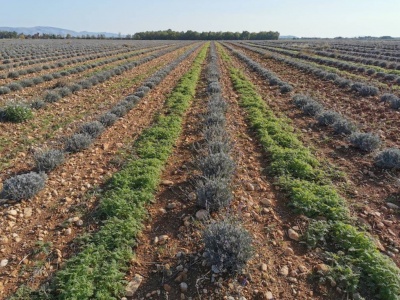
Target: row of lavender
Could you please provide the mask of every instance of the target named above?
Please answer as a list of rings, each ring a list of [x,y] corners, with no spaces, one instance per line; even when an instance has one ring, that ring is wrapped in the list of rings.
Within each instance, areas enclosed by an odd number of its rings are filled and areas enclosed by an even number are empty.
[[[65,161],[65,157],[70,153],[75,153],[83,150],[89,147],[100,134],[108,127],[113,125],[119,117],[122,117],[130,111],[149,91],[155,87],[173,70],[184,60],[195,51],[199,47],[192,47],[173,62],[157,72],[147,79],[143,85],[137,89],[135,93],[127,96],[116,104],[112,109],[99,117],[98,120],[86,123],[81,126],[78,131],[66,140],[63,150],[55,149],[42,149],[34,154],[34,159],[36,167],[36,171],[32,171],[28,173],[14,176],[4,181],[3,188],[0,194],[0,198],[4,198],[3,203],[10,200],[17,201],[34,197],[38,192],[44,188],[47,177],[46,172],[48,173],[60,165]]]
[[[293,59],[278,55],[275,55],[268,51],[252,47],[251,46],[241,45],[244,48],[259,54],[263,55],[267,54],[273,59],[291,66],[297,68],[303,72],[310,73],[321,79],[333,82],[333,83],[339,87],[353,92],[362,97],[377,96],[380,92],[378,88],[372,85],[362,82],[354,82],[335,73],[326,71],[320,68],[307,64],[295,59]],[[391,108],[396,109],[400,109],[400,99],[397,95],[389,93],[381,94],[381,100],[388,102]]]
[[[97,72],[93,75],[87,78],[74,83],[67,84],[61,87],[56,86],[55,89],[46,90],[40,98],[35,98],[29,102],[23,101],[11,101],[4,107],[0,108],[0,121],[7,122],[23,122],[33,117],[31,109],[36,109],[36,110],[44,108],[47,104],[56,102],[65,97],[84,89],[89,89],[94,86],[121,74],[147,62],[180,48],[183,45],[179,45],[174,47],[165,49],[149,55],[134,61],[129,61],[125,63],[108,70]],[[152,50],[142,51],[143,52],[152,52]]]
[[[235,274],[241,271],[252,256],[251,239],[250,235],[239,223],[232,220],[229,215],[229,206],[233,198],[232,187],[232,181],[235,171],[235,163],[231,156],[231,141],[226,129],[226,114],[228,106],[221,94],[222,90],[219,82],[220,74],[217,55],[214,42],[210,48],[210,61],[208,66],[207,75],[209,100],[206,114],[204,118],[204,143],[199,165],[202,175],[198,182],[196,190],[198,206],[204,208],[209,212],[219,212],[222,220],[216,221],[212,220],[206,227],[203,233],[203,239],[205,246],[203,256],[210,267],[213,273],[224,273]]]
[[[325,110],[322,103],[305,95],[295,95],[293,99],[294,104],[299,108],[307,115],[315,117],[318,121],[318,125],[331,127],[336,134],[345,135],[349,136],[350,143],[355,147],[365,152],[371,152],[376,150],[381,146],[381,142],[378,136],[372,133],[365,133],[359,132],[356,125],[351,121],[347,119],[340,114],[332,110]],[[289,84],[276,77],[276,75],[256,62],[250,59],[244,54],[225,44],[228,49],[251,68],[251,69],[267,80],[268,80],[270,85],[275,85],[276,81],[280,82],[281,87]],[[400,169],[400,149],[394,148],[385,148],[374,157],[375,166],[386,169]],[[395,103],[400,100],[394,96],[389,94],[386,94],[382,97],[384,101]],[[280,88],[282,94],[282,88]]]

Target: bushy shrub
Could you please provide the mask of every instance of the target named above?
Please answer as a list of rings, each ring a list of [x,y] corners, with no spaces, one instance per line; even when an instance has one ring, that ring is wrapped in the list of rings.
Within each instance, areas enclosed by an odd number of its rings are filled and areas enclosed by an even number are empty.
[[[37,100],[33,100],[30,104],[30,107],[33,109],[38,110],[43,108],[47,105],[46,104],[43,100],[39,99],[35,99]]]
[[[19,77],[20,75],[18,71],[10,71],[9,73],[8,71],[7,78],[10,78],[14,79]]]
[[[104,131],[104,127],[102,123],[98,121],[94,121],[82,125],[79,130],[79,133],[86,134],[90,135],[92,138],[96,138],[98,136]]]
[[[204,130],[204,139],[209,143],[212,141],[228,141],[229,139],[226,129],[218,125],[215,125],[211,126],[206,126]]]
[[[27,104],[19,102],[9,102],[6,106],[0,109],[0,120],[17,123],[23,122],[32,118],[33,114],[31,109]]]
[[[290,92],[294,89],[293,88],[290,84],[284,83],[286,84],[282,84],[280,87],[280,92],[283,94]]]
[[[105,126],[106,127],[108,127],[114,124],[118,118],[116,115],[110,112],[108,112],[104,114],[99,118],[99,122]]]
[[[206,208],[209,212],[217,211],[220,209],[229,205],[233,198],[233,196],[230,187],[229,181],[225,179],[218,177],[213,178],[207,178],[200,180],[197,184],[196,190],[197,198],[197,205],[203,208]]]
[[[200,159],[200,169],[202,172],[203,176],[208,177],[220,177],[229,178],[233,175],[235,168],[235,164],[233,160],[225,153],[215,153],[217,154],[212,154]]]
[[[333,82],[341,88],[347,88],[351,86],[352,82],[350,80],[343,78],[338,78]]]
[[[397,99],[393,99],[391,102],[390,100],[390,107],[394,109],[400,109],[400,98],[395,98]]]
[[[356,130],[356,126],[351,122],[348,120],[344,118],[340,118],[342,119],[337,120],[333,125],[334,132],[338,134],[346,134],[346,135],[350,134]]]
[[[40,77],[45,81],[50,81],[54,79],[54,78],[52,74],[46,74]]]
[[[34,85],[34,83],[32,79],[24,79],[20,81],[20,83],[23,88],[28,87],[30,87]]]
[[[317,116],[317,120],[319,125],[322,126],[328,126],[332,125],[337,121],[341,119],[343,117],[338,113],[334,111],[328,110],[326,111],[324,111]]]
[[[61,97],[57,92],[53,91],[48,91],[44,94],[43,99],[44,101],[48,103],[52,103],[56,102],[61,99]]]
[[[217,82],[213,82],[209,83],[209,84],[207,88],[207,92],[210,94],[214,94],[222,92],[221,91],[221,87],[219,83]]]
[[[311,101],[313,101],[313,99],[312,99],[308,96],[300,94],[294,95],[292,99],[296,107],[301,108],[307,104]]]
[[[232,148],[231,144],[228,141],[228,139],[224,140],[220,139],[222,140],[219,140],[209,141],[206,145],[207,150],[208,154],[226,153],[226,154],[230,153],[230,152]]]
[[[91,81],[87,80],[83,80],[79,82],[79,84],[82,88],[83,89],[88,89],[92,87],[92,85]]]
[[[48,75],[50,75],[54,78],[52,79],[57,79],[62,77],[61,73],[57,72],[53,73]]]
[[[140,87],[135,91],[143,91],[146,95],[150,90],[151,89],[147,86],[144,85]]]
[[[225,120],[225,115],[218,112],[209,112],[205,117],[205,125],[208,126],[218,125],[222,126],[225,124],[226,118]]]
[[[9,87],[3,86],[1,87],[0,88],[0,95],[7,94],[11,92],[11,89]]]
[[[54,169],[58,166],[62,164],[64,161],[64,152],[61,151],[56,149],[50,149],[48,150],[43,150],[37,151],[35,152],[33,157],[34,159],[35,165],[38,171],[43,171],[48,172]]]
[[[394,81],[397,77],[396,75],[392,74],[386,74],[384,78],[384,80],[389,81]]]
[[[37,85],[44,82],[44,80],[40,77],[36,77],[32,79],[35,85]]]
[[[118,106],[120,105],[113,107],[110,112],[113,114],[114,114],[118,117],[123,117],[127,112],[127,111],[126,107],[122,106]]]
[[[136,91],[134,94],[134,96],[141,98],[142,98],[147,94],[143,91]]]
[[[388,93],[386,93],[382,95],[380,99],[382,102],[386,102],[390,103],[392,101],[397,99],[398,97],[396,95]]]
[[[88,148],[91,144],[93,140],[93,139],[89,134],[85,134],[77,133],[79,134],[75,134],[66,140],[65,145],[65,150],[68,152],[78,152],[81,150]]]
[[[318,114],[323,111],[323,106],[319,103],[316,101],[309,101],[308,103],[301,108],[304,113],[310,116],[314,116]]]
[[[29,173],[15,176],[8,179],[4,181],[2,193],[1,192],[3,198],[19,201],[25,199],[29,199],[36,195],[38,192],[44,188],[47,177],[45,173],[39,173],[31,172]]]
[[[340,77],[336,74],[334,73],[328,73],[325,77],[326,80],[334,81]]]
[[[251,245],[252,241],[250,234],[239,224],[229,220],[222,220],[224,221],[215,222],[206,227],[203,233],[203,239],[205,246],[205,260],[212,266],[212,270],[217,273],[229,272],[233,274],[240,273],[243,269],[248,261],[252,256],[253,250]]]
[[[21,84],[17,82],[15,82],[8,84],[7,88],[8,87],[11,91],[19,91],[23,89],[21,88],[23,88]]]
[[[71,90],[67,87],[63,87],[58,89],[57,90],[58,94],[63,98],[64,97],[66,97],[72,94]]]
[[[218,111],[224,114],[225,112],[226,114],[228,107],[228,103],[219,95],[214,95],[216,94],[212,95],[208,103],[208,108],[209,110]]]
[[[82,88],[82,86],[80,84],[76,83],[73,84],[69,87],[72,93],[74,93],[81,90]]]
[[[273,77],[269,79],[269,84],[272,86],[279,85],[281,81],[280,82],[279,78]]]
[[[356,82],[358,83],[354,83],[351,87],[351,90],[354,91],[361,96],[374,96],[378,94],[379,93],[379,89],[373,86],[366,85],[362,83]]]
[[[371,152],[379,148],[381,142],[379,137],[373,134],[369,133],[353,132],[349,138],[350,141],[353,146],[360,149],[361,150],[367,152]]]
[[[125,97],[125,101],[128,101],[134,104],[134,105],[138,103],[140,100],[140,98],[133,95],[128,95],[130,96]]]
[[[394,148],[387,148],[379,153],[375,158],[375,165],[381,168],[390,169],[400,169],[400,149]]]

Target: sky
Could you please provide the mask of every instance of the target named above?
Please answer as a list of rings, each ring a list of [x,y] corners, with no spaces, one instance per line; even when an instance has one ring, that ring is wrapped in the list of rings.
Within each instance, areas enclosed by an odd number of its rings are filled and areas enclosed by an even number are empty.
[[[199,31],[242,31],[246,30],[251,32],[266,31],[278,31],[282,35],[294,35],[300,37],[333,37],[382,36],[387,35],[400,37],[400,0],[261,0],[148,0],[144,1],[128,0],[0,0],[0,26],[19,27],[48,26],[56,27],[78,31],[107,32],[126,34],[133,34],[140,31],[163,30],[170,29],[180,31],[192,30]]]

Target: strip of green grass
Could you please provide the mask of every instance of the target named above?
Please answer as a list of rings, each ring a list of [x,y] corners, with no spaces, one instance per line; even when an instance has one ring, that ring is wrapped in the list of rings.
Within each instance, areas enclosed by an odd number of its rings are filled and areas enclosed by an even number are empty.
[[[277,118],[257,92],[254,86],[241,71],[233,67],[227,58],[227,54],[219,47],[222,56],[230,66],[230,76],[234,87],[240,97],[240,106],[245,109],[249,123],[256,133],[265,151],[269,154],[271,164],[270,169],[273,175],[278,178],[278,183],[287,193],[291,201],[290,205],[298,212],[306,215],[311,218],[321,217],[327,220],[327,236],[336,251],[343,251],[351,264],[360,270],[360,277],[366,284],[370,294],[377,295],[380,299],[389,300],[400,299],[400,271],[390,259],[379,252],[372,238],[365,232],[360,231],[351,224],[351,218],[345,200],[337,193],[333,184],[329,183],[317,160],[308,149],[301,142],[294,133],[294,128],[286,122],[284,118]]]
[[[55,294],[49,299],[80,299],[119,299],[125,287],[124,275],[133,254],[132,249],[136,244],[136,238],[147,215],[146,205],[154,199],[154,194],[158,186],[163,168],[173,150],[174,145],[181,132],[181,127],[185,113],[191,104],[201,72],[201,66],[206,56],[208,44],[202,48],[192,67],[182,78],[167,99],[165,105],[165,114],[157,118],[152,126],[144,131],[136,142],[134,148],[138,157],[129,161],[124,169],[114,175],[109,182],[107,189],[101,200],[98,210],[99,218],[104,221],[99,231],[93,235],[80,253],[68,260],[64,268],[56,274],[55,287]]]

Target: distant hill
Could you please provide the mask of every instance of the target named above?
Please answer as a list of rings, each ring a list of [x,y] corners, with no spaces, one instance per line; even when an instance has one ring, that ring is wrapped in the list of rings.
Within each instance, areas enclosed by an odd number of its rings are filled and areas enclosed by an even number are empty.
[[[284,36],[279,36],[279,39],[291,39],[298,38],[298,37],[291,35],[286,35]]]
[[[94,36],[103,35],[108,38],[118,37],[119,35],[114,33],[100,32],[90,32],[84,31],[78,32],[71,30],[53,27],[43,26],[37,26],[35,27],[0,27],[0,31],[14,31],[18,33],[19,34],[21,33],[27,35],[33,35],[37,33],[41,34],[39,35],[45,34],[49,34],[60,35],[64,37],[68,34],[69,34],[73,37],[89,35],[91,36],[94,35]]]

